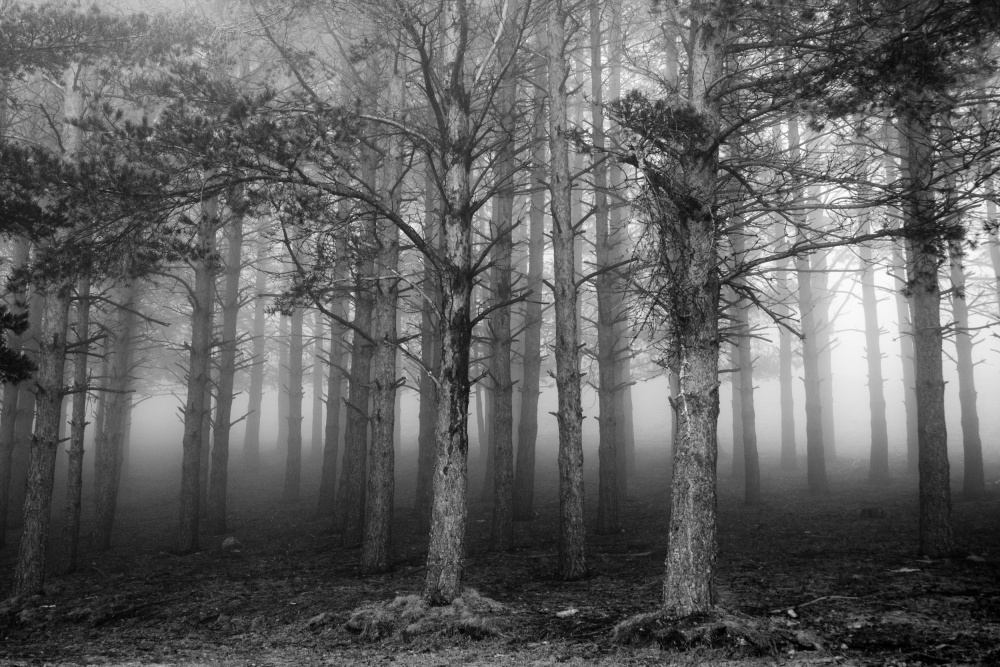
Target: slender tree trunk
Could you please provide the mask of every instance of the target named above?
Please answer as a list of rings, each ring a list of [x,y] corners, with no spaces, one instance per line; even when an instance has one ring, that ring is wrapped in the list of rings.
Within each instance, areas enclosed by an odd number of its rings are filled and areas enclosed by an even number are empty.
[[[821,386],[817,329],[815,318],[816,301],[813,292],[811,259],[808,255],[798,255],[795,260],[798,286],[798,297],[801,328],[804,336],[802,344],[803,374],[805,393],[807,476],[809,490],[814,493],[827,493],[828,484],[824,451]],[[792,161],[798,160],[801,148],[798,121],[794,118],[789,120],[789,151]],[[806,226],[802,220],[799,234]]]
[[[889,478],[889,458],[886,407],[882,369],[881,330],[877,311],[877,301],[872,251],[869,245],[860,245],[858,252],[862,265],[861,285],[862,289],[862,300],[865,322],[865,333],[870,413],[871,442],[869,476],[869,481],[876,484],[885,483]],[[864,222],[862,234],[870,228],[870,212],[863,212]]]
[[[582,412],[579,361],[579,338],[577,315],[578,290],[575,278],[574,233],[571,211],[572,180],[569,167],[567,99],[566,24],[569,12],[561,0],[554,0],[550,7],[548,21],[549,86],[550,96],[549,114],[550,178],[554,276],[553,289],[556,319],[555,359],[558,400],[557,419],[559,434],[559,493],[560,503],[558,575],[565,580],[579,579],[586,574],[585,531],[583,512],[584,494],[582,475]]]
[[[208,528],[214,535],[226,532],[229,453],[237,353],[238,349],[237,332],[240,303],[240,276],[242,267],[243,221],[242,213],[234,210],[225,231],[227,246],[225,270],[225,289],[222,305],[222,331],[218,355],[219,361],[218,381],[208,500]]]
[[[795,428],[793,385],[792,333],[785,326],[778,326],[779,344],[779,377],[781,432],[781,468],[788,470],[794,470],[798,467]],[[788,277],[787,264],[783,260],[776,274],[776,281],[783,298],[790,298],[790,292],[788,288]],[[791,306],[783,304],[779,312],[786,317],[790,317]]]
[[[289,394],[290,390],[289,369],[290,317],[282,313],[279,317],[279,327],[277,344],[279,360],[278,365],[278,430],[276,448],[279,459],[287,459],[287,453],[289,414]]]
[[[248,409],[243,446],[243,462],[246,472],[255,477],[260,471],[260,430],[264,383],[266,331],[266,309],[263,295],[267,289],[267,274],[261,269],[267,255],[263,245],[258,251],[255,288],[256,294],[253,325],[252,360],[248,393]]]
[[[23,528],[12,590],[12,596],[29,597],[43,592],[44,578],[49,531],[60,418],[64,393],[64,368],[67,343],[66,339],[72,284],[68,279],[38,287],[46,298],[38,340],[39,351],[35,378],[36,414],[34,431],[30,445],[29,463],[24,510]]]
[[[932,559],[950,555],[954,548],[951,522],[950,474],[947,450],[942,362],[942,333],[940,319],[940,294],[938,282],[939,256],[937,246],[941,237],[931,186],[934,176],[932,121],[922,105],[901,119],[901,136],[906,157],[906,179],[904,228],[909,246],[907,274],[912,307],[919,447],[920,553]]]
[[[732,461],[731,474],[733,479],[739,483],[744,483],[746,469],[745,460],[743,424],[742,396],[740,391],[741,383],[740,354],[738,341],[734,340],[730,345],[729,355],[730,363],[732,368],[730,385],[731,393],[732,452]],[[735,322],[735,307],[733,311]]]
[[[324,399],[324,369],[326,365],[322,362],[324,323],[324,316],[317,310],[314,315],[313,334],[313,347],[311,375],[312,379],[312,397],[313,401],[311,419],[311,443],[310,462],[314,464],[321,461],[324,447],[323,417]]]
[[[94,489],[95,507],[93,541],[95,550],[105,550],[110,549],[119,492],[128,409],[130,404],[131,376],[134,352],[136,289],[134,281],[120,288],[119,299],[124,306],[118,315],[111,344],[106,404],[101,431],[95,443],[95,468]]]
[[[288,413],[286,459],[283,498],[284,503],[298,503],[300,496],[302,459],[303,385],[303,323],[304,315],[302,307],[296,307],[290,319],[290,331],[288,355]]]
[[[835,440],[834,399],[834,379],[832,367],[832,350],[833,346],[832,325],[829,315],[832,296],[828,284],[829,272],[828,251],[818,251],[812,264],[812,273],[815,333],[817,341],[818,360],[823,438],[823,450],[827,469],[834,464],[837,458]],[[826,226],[826,217],[824,213],[821,226]]]
[[[327,378],[326,409],[323,460],[317,512],[318,516],[332,516],[335,510],[337,471],[339,454],[340,428],[340,419],[343,383],[344,341],[346,330],[344,326],[335,320],[330,320],[329,366]],[[346,320],[348,305],[346,295],[339,294],[332,305],[330,310]]]
[[[605,149],[603,94],[603,81],[601,9],[603,3],[599,0],[592,0],[590,8],[591,101],[592,139],[597,157],[593,165],[595,238],[595,268],[607,270],[596,278],[599,435],[598,455],[599,459],[598,512],[595,532],[599,534],[614,534],[621,530],[619,511],[621,486],[619,482],[618,470],[621,459],[615,406],[616,384],[615,366],[618,342],[615,329],[616,317],[614,292],[616,287],[612,273],[613,252],[609,221],[607,197],[608,177],[606,164],[601,156]]]
[[[425,256],[423,263],[423,270],[420,336],[421,340],[421,371],[419,383],[418,446],[418,465],[415,503],[417,515],[417,531],[422,534],[429,530],[433,495],[433,474],[435,462],[435,428],[437,397],[435,378],[439,369],[439,352],[440,344],[438,311],[440,300],[440,287],[436,270],[431,260]],[[435,188],[430,167],[424,169],[425,203],[424,225],[427,237],[439,243],[440,230],[439,213],[436,209]]]
[[[761,490],[760,469],[757,449],[756,422],[753,377],[753,359],[749,321],[749,303],[745,301],[738,301],[735,306],[737,334],[737,358],[739,369],[737,376],[739,384],[742,435],[741,447],[743,451],[744,469],[743,479],[745,492],[744,501],[746,505],[752,506],[760,504]],[[742,252],[742,244],[734,241],[734,248],[738,253]]]
[[[965,297],[965,273],[962,258],[962,250],[958,241],[951,241],[949,245],[952,311],[954,322],[964,459],[963,495],[968,498],[978,498],[985,493],[985,479],[974,373],[973,343],[969,328],[968,307]]]
[[[89,276],[83,276],[78,280],[75,329],[76,347],[75,352],[71,428],[67,472],[67,491],[64,532],[64,546],[66,550],[66,572],[73,572],[77,568],[82,500],[84,445],[87,423],[86,418],[87,414],[90,320],[90,301],[91,281]]]
[[[204,429],[206,396],[210,396],[209,391],[211,356],[212,322],[213,272],[208,259],[214,251],[218,213],[218,200],[208,199],[203,204],[202,218],[199,224],[197,241],[201,251],[193,261],[195,278],[194,290],[190,297],[192,308],[192,336],[187,381],[187,395],[184,413],[184,425],[179,530],[177,548],[180,553],[197,552],[200,514],[201,465],[202,451],[207,435]]]
[[[516,521],[534,520],[535,455],[538,426],[538,405],[540,390],[542,303],[544,260],[544,220],[546,168],[544,100],[546,96],[546,69],[540,66],[536,68],[535,85],[532,162],[535,166],[531,175],[533,189],[530,199],[528,241],[528,270],[526,278],[526,289],[529,294],[524,310],[524,339],[523,372],[513,497],[513,514]],[[539,48],[545,49],[544,42]]]

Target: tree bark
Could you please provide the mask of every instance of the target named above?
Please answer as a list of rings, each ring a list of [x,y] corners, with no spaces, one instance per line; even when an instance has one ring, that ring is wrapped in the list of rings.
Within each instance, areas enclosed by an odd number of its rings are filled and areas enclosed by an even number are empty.
[[[195,280],[193,293],[188,296],[192,306],[192,334],[187,381],[187,395],[184,413],[184,424],[179,527],[177,550],[183,554],[195,552],[199,547],[198,537],[200,516],[201,460],[206,434],[204,429],[206,396],[209,396],[212,326],[213,271],[208,259],[214,251],[218,213],[218,202],[215,198],[203,201],[202,217],[198,224],[197,237],[200,252],[193,261]]]
[[[556,321],[555,359],[558,401],[557,418],[559,437],[559,552],[558,575],[565,580],[579,579],[586,574],[583,479],[581,380],[579,366],[579,334],[577,325],[578,291],[575,274],[575,236],[571,210],[572,180],[569,165],[567,98],[567,80],[568,76],[566,24],[570,13],[561,0],[555,0],[550,6],[548,20],[549,123],[550,171],[549,185],[551,200],[554,279],[553,286]]]
[[[89,276],[82,276],[77,283],[77,295],[75,329],[75,354],[70,442],[68,451],[67,488],[64,534],[64,546],[66,550],[66,572],[73,572],[77,569],[82,501],[84,445],[87,423],[86,419],[87,413],[90,322],[90,301],[91,281]]]
[[[334,320],[330,320],[329,366],[327,378],[326,413],[323,459],[317,512],[318,516],[332,516],[335,512],[337,472],[340,436],[340,418],[343,386],[344,338],[346,334],[346,327]],[[346,295],[338,294],[331,306],[331,311],[346,320],[348,307]]]
[[[862,245],[857,249],[862,265],[861,287],[865,326],[866,355],[868,371],[871,441],[869,475],[869,481],[876,484],[884,484],[889,478],[889,456],[884,381],[882,369],[881,330],[878,318],[876,289],[874,277],[874,265],[871,248],[867,245]],[[866,233],[870,228],[870,212],[865,211],[861,232]]]
[[[208,502],[208,528],[211,533],[220,534],[226,531],[229,453],[237,353],[238,349],[237,332],[240,303],[240,278],[242,266],[243,216],[239,210],[231,210],[231,218],[224,231],[227,242],[227,249],[225,265],[225,290],[222,302],[222,328],[218,354],[219,362],[216,410],[211,457]]]
[[[312,381],[312,397],[313,401],[311,417],[311,441],[310,464],[321,462],[324,446],[323,413],[324,405],[324,369],[325,365],[322,360],[323,347],[324,319],[323,314],[316,310],[314,314],[313,333],[313,348],[311,373]]]
[[[279,317],[279,322],[277,343],[278,351],[278,430],[276,448],[279,459],[287,459],[288,428],[289,420],[289,394],[290,390],[289,371],[290,317],[282,313]]]
[[[795,428],[793,385],[792,333],[784,326],[778,326],[779,345],[779,378],[781,433],[781,467],[786,470],[794,470],[798,467]],[[787,262],[782,261],[776,273],[776,281],[782,298],[789,298]],[[789,317],[791,309],[789,305],[783,304],[779,311],[784,317]]]
[[[743,483],[745,479],[746,468],[743,435],[743,421],[742,398],[740,391],[741,383],[741,376],[739,343],[736,339],[730,343],[729,358],[732,369],[730,381],[731,397],[732,451],[731,477],[738,483]],[[734,324],[736,319],[735,307],[732,312]]]
[[[110,549],[119,493],[128,410],[130,402],[131,380],[134,352],[136,289],[134,281],[126,284],[120,289],[119,299],[125,307],[118,313],[110,349],[109,375],[106,387],[107,395],[101,430],[95,441],[95,470],[94,487],[95,509],[93,538],[94,548],[98,550]]]
[[[422,296],[420,337],[421,341],[421,370],[419,383],[418,444],[418,466],[415,502],[417,515],[417,532],[422,533],[429,531],[433,494],[433,476],[435,456],[435,430],[437,395],[435,378],[439,370],[439,351],[440,343],[438,310],[440,302],[440,285],[436,270],[430,258],[424,256],[423,263]],[[430,167],[424,169],[424,226],[428,238],[440,243],[440,214],[435,205],[435,188]]]
[[[751,507],[760,503],[761,491],[760,468],[757,448],[756,425],[753,378],[753,360],[749,320],[749,303],[741,301],[736,303],[737,353],[739,368],[737,376],[739,384],[742,436],[741,449],[743,450],[744,468],[743,480],[744,484],[744,503]]]
[[[263,397],[266,344],[266,311],[264,297],[267,287],[267,275],[262,267],[266,257],[265,247],[258,249],[255,288],[256,294],[253,325],[252,360],[250,370],[250,381],[248,391],[248,411],[243,446],[243,462],[246,472],[255,477],[260,471],[260,428]]]
[[[283,496],[283,502],[294,503],[299,501],[301,488],[303,399],[303,354],[304,350],[303,339],[303,326],[304,312],[302,307],[296,306],[290,318],[290,333],[288,353],[288,412],[286,461]]]
[[[932,122],[924,106],[919,106],[900,120],[903,147],[906,158],[906,188],[904,196],[904,229],[909,246],[907,274],[912,307],[919,450],[920,553],[933,559],[951,555],[954,547],[951,523],[950,475],[947,449],[942,362],[942,338],[938,274],[941,233],[935,213],[932,186],[934,176]]]

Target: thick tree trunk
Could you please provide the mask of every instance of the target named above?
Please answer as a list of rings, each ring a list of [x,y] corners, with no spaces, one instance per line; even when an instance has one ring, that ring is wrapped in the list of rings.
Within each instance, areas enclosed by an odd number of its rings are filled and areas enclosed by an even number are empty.
[[[942,332],[940,320],[940,294],[938,282],[940,226],[936,217],[931,186],[934,176],[934,158],[931,120],[921,106],[900,121],[903,146],[907,164],[904,206],[904,228],[909,246],[907,274],[912,306],[919,449],[920,553],[933,559],[951,555],[954,547],[951,523],[950,475],[947,448],[942,361]]]
[[[38,340],[38,368],[35,375],[36,414],[34,431],[31,441],[22,533],[12,590],[12,596],[29,597],[43,592],[44,578],[56,459],[59,443],[59,424],[64,393],[64,370],[67,341],[68,317],[73,283],[66,279],[38,288],[46,296]]]
[[[184,424],[179,528],[177,549],[181,553],[197,552],[200,514],[201,465],[202,451],[207,435],[204,429],[206,398],[209,394],[211,355],[212,323],[213,272],[208,259],[214,251],[218,213],[218,200],[210,199],[205,201],[199,226],[197,242],[201,251],[193,261],[195,278],[194,291],[189,297],[192,307],[192,334],[187,381],[187,395],[184,413]]]
[[[435,431],[437,392],[435,381],[439,368],[440,341],[438,311],[440,299],[439,279],[431,258],[425,257],[423,263],[420,339],[421,343],[421,370],[419,383],[418,444],[417,482],[415,498],[415,507],[417,515],[417,532],[423,534],[429,530],[433,495],[433,474],[435,462]],[[440,230],[439,213],[436,208],[436,194],[431,170],[428,166],[424,172],[425,184],[424,201],[425,205],[424,224],[427,237],[439,243]]]
[[[952,311],[955,330],[955,337],[964,460],[963,495],[968,498],[978,498],[985,493],[985,481],[977,404],[977,394],[974,375],[973,343],[969,328],[968,306],[965,297],[965,273],[962,258],[962,249],[957,241],[949,242]]]
[[[526,290],[529,294],[524,310],[523,375],[521,385],[520,416],[518,422],[517,446],[513,499],[514,520],[527,521],[535,519],[533,501],[534,497],[536,444],[538,428],[538,404],[540,392],[542,300],[544,261],[545,184],[546,180],[545,119],[544,101],[547,96],[545,67],[536,66],[534,92],[533,144],[531,181],[533,189],[530,197],[528,243],[528,269],[526,277]],[[544,51],[544,41],[539,48]]]
[[[245,471],[254,477],[260,472],[260,435],[261,413],[263,402],[264,372],[266,364],[265,352],[266,336],[266,308],[263,294],[267,291],[267,274],[261,267],[267,255],[263,246],[258,251],[255,288],[256,294],[253,325],[252,360],[248,393],[248,408],[242,454]]]
[[[64,547],[66,551],[66,572],[76,571],[79,546],[80,523],[82,500],[84,445],[87,412],[90,322],[90,301],[91,281],[88,275],[78,280],[75,327],[75,351],[71,427],[67,471],[67,490],[64,533]]]
[[[343,386],[344,340],[346,329],[340,322],[330,319],[329,365],[327,379],[326,406],[323,459],[317,511],[318,516],[332,516],[335,510],[337,473],[341,424],[340,418]],[[331,305],[331,311],[346,320],[348,307],[346,296],[339,294]]]
[[[237,332],[240,303],[240,278],[242,266],[243,218],[239,211],[231,211],[231,219],[225,230],[227,245],[225,269],[225,290],[222,301],[222,330],[218,354],[219,362],[216,410],[213,438],[208,500],[208,528],[211,533],[220,534],[226,531],[229,453],[237,353],[238,349]]]
[[[862,265],[861,287],[865,326],[866,355],[868,371],[871,441],[869,475],[869,481],[876,484],[884,484],[889,478],[889,459],[886,406],[882,368],[881,331],[877,310],[877,301],[872,250],[868,245],[862,245],[857,249]],[[870,227],[870,213],[864,212],[865,222],[861,233],[866,232]]]
[[[743,480],[745,492],[744,501],[746,505],[753,506],[760,503],[761,490],[760,469],[757,446],[753,375],[753,359],[749,321],[749,303],[741,302],[736,305],[736,321],[738,338],[737,349],[739,368],[738,375],[740,400],[742,436],[741,449],[743,450],[744,468]]]
[[[304,351],[303,338],[303,326],[304,312],[302,307],[295,307],[290,320],[290,333],[288,353],[288,415],[286,457],[283,497],[283,502],[294,503],[299,501],[301,488],[303,400],[304,392],[303,355]]]
[[[551,200],[554,275],[553,288],[556,322],[555,358],[558,406],[556,415],[559,433],[559,552],[558,575],[565,580],[579,579],[586,574],[583,478],[581,379],[579,367],[579,334],[577,324],[578,291],[575,275],[575,239],[571,209],[572,180],[569,167],[567,97],[566,24],[569,12],[561,0],[555,0],[550,7],[548,21],[548,63],[550,102],[549,109],[549,143],[551,155],[549,185]]]
[[[110,350],[109,375],[106,386],[107,395],[101,430],[95,442],[95,470],[94,487],[95,509],[93,538],[94,548],[98,550],[110,549],[119,492],[128,410],[131,402],[130,391],[134,351],[136,290],[134,281],[120,288],[119,298],[124,307],[118,314]]]

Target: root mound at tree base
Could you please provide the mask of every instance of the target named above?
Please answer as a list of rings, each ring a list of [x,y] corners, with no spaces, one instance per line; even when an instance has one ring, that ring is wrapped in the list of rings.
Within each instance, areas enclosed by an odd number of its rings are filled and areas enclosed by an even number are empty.
[[[481,595],[473,589],[467,589],[448,606],[432,606],[418,595],[400,596],[391,601],[365,605],[354,610],[345,624],[345,628],[370,641],[392,637],[408,638],[420,635],[435,635],[444,636],[463,635],[475,638],[493,637],[501,634],[503,620],[499,615],[510,610],[505,605]]]
[[[656,644],[661,648],[679,649],[683,650],[702,647],[730,649],[742,654],[759,655],[774,655],[788,647],[799,649],[822,649],[822,643],[810,633],[794,632],[770,619],[761,619],[730,611],[716,609],[707,613],[678,618],[661,611],[636,615],[617,624],[612,631],[612,642],[632,646]]]

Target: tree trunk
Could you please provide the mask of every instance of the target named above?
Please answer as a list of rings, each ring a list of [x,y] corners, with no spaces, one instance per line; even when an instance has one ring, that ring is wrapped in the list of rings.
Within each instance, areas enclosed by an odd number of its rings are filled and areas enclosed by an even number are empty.
[[[238,349],[237,332],[240,304],[240,278],[242,266],[243,216],[239,211],[231,210],[231,219],[225,230],[227,249],[225,268],[225,290],[222,303],[222,331],[218,354],[219,362],[217,395],[208,500],[208,528],[211,533],[218,534],[226,532],[229,453],[237,353]]]
[[[857,249],[862,265],[861,285],[862,289],[862,301],[865,323],[865,333],[870,413],[871,442],[869,476],[869,481],[875,484],[884,484],[889,478],[889,457],[886,412],[886,402],[884,396],[884,380],[882,371],[881,331],[877,310],[877,299],[874,275],[872,251],[870,246],[863,244]],[[864,222],[861,232],[866,233],[870,228],[870,212],[863,212]]]
[[[975,387],[972,337],[969,330],[968,306],[965,297],[965,275],[962,257],[963,252],[958,241],[951,241],[949,245],[951,288],[952,294],[951,298],[954,323],[964,459],[963,495],[968,498],[979,498],[985,493],[985,483],[982,447],[977,406],[977,392]]]
[[[14,597],[29,597],[43,592],[44,578],[56,459],[59,443],[59,424],[64,393],[64,374],[68,321],[72,284],[67,278],[53,283],[39,286],[39,291],[46,297],[38,339],[39,350],[35,378],[36,414],[34,431],[31,441],[22,533],[12,590]]]
[[[833,325],[829,317],[831,294],[828,283],[829,275],[828,251],[820,251],[815,254],[815,260],[812,264],[812,274],[814,313],[817,343],[822,425],[823,431],[823,450],[827,469],[834,464],[837,458],[835,440],[834,399],[834,379],[832,367],[832,352],[834,341],[832,334]]]
[[[76,347],[75,354],[70,443],[68,453],[67,480],[67,491],[64,532],[64,546],[66,550],[66,572],[75,572],[78,563],[80,524],[82,505],[84,446],[87,422],[87,402],[89,386],[89,371],[90,301],[91,281],[88,275],[78,280],[75,329]]]
[[[218,201],[214,199],[204,200],[202,217],[196,234],[200,252],[193,261],[195,278],[194,291],[189,296],[192,307],[192,336],[187,381],[187,395],[184,413],[184,422],[178,551],[183,554],[195,552],[199,547],[198,537],[200,516],[201,460],[205,437],[204,425],[206,396],[210,396],[209,389],[211,359],[213,272],[208,260],[214,251],[218,213]]]
[[[526,282],[527,301],[524,308],[523,376],[521,386],[520,416],[518,422],[517,447],[513,497],[513,514],[516,521],[529,521],[535,518],[534,505],[536,443],[538,428],[538,404],[540,392],[542,301],[544,262],[545,182],[546,184],[545,115],[544,102],[547,96],[547,70],[539,64],[536,68],[534,80],[534,111],[532,140],[533,144],[531,181],[533,189],[530,197],[528,243],[528,267]],[[544,52],[546,48],[543,37],[539,49]]]
[[[933,202],[934,157],[931,120],[925,106],[918,106],[911,114],[900,119],[904,153],[906,157],[906,188],[904,196],[904,229],[909,246],[907,274],[912,306],[919,449],[920,553],[933,559],[951,555],[954,547],[951,525],[950,477],[944,404],[944,383],[942,367],[942,333],[940,321],[940,294],[938,280],[940,230]]]
[[[811,257],[803,254],[794,258],[797,275],[800,324],[803,335],[802,349],[803,373],[805,392],[807,476],[809,490],[814,493],[826,493],[828,489],[823,437],[822,401],[817,326],[815,319],[816,301],[813,292]],[[797,118],[788,121],[789,137],[789,152],[792,160],[797,161],[800,154],[800,138]],[[804,219],[799,226],[800,235],[805,228]]]
[[[324,399],[323,391],[324,381],[324,369],[326,365],[322,360],[323,347],[324,319],[323,314],[316,310],[314,315],[313,334],[313,347],[311,375],[312,379],[312,397],[313,401],[311,417],[311,442],[310,463],[314,465],[322,460],[322,454],[324,447],[323,417]]]
[[[286,460],[283,495],[282,500],[286,503],[295,503],[299,501],[301,488],[303,400],[304,393],[303,384],[304,375],[303,370],[303,323],[304,315],[303,308],[296,306],[290,319],[290,333],[288,353],[288,412]]]
[[[435,378],[439,369],[439,353],[440,341],[437,312],[440,300],[439,279],[430,257],[423,260],[423,273],[420,338],[421,342],[421,370],[419,384],[418,445],[418,465],[415,503],[417,515],[417,531],[422,534],[429,530],[430,524],[433,490],[433,474],[435,462],[435,428],[437,397]],[[430,167],[426,167],[424,172],[425,184],[424,200],[425,204],[424,225],[427,237],[439,243],[440,230],[439,215],[435,205],[435,188]]]
[[[266,256],[266,252],[263,246],[258,250],[255,289],[256,294],[254,316],[252,351],[252,364],[250,370],[250,381],[248,391],[248,411],[243,446],[243,461],[246,472],[255,477],[260,471],[260,433],[261,413],[263,402],[264,372],[266,364],[265,354],[266,334],[266,312],[264,294],[267,289],[267,274],[261,268]]]
[[[798,467],[794,411],[793,382],[792,333],[784,326],[778,326],[779,342],[779,377],[781,432],[781,467],[786,470],[794,470]],[[783,261],[776,275],[776,280],[783,298],[789,298],[787,263]],[[785,317],[789,317],[791,309],[786,303],[780,311]]]
[[[743,436],[743,422],[742,399],[740,391],[741,382],[740,378],[741,370],[739,366],[740,356],[738,341],[734,340],[730,345],[729,358],[732,370],[730,374],[732,441],[732,457],[731,476],[737,483],[744,483],[746,469]],[[734,323],[735,321],[735,308],[734,310]]]
[[[289,393],[290,389],[289,370],[290,318],[284,314],[279,314],[279,327],[277,343],[278,351],[278,430],[276,448],[278,458],[287,460],[288,427],[289,421]]]
[[[757,447],[756,424],[753,378],[753,360],[749,320],[749,303],[745,301],[738,301],[735,306],[737,334],[737,358],[739,369],[737,376],[739,383],[742,436],[741,447],[743,451],[744,469],[743,479],[745,492],[744,501],[746,505],[752,506],[760,504],[761,489],[760,470]],[[743,252],[738,243],[733,244],[737,252]]]
[[[329,367],[327,378],[326,413],[323,459],[317,512],[318,516],[332,516],[335,511],[337,472],[340,436],[340,418],[343,386],[344,340],[346,329],[341,323],[330,319]],[[346,320],[348,307],[346,295],[338,294],[331,306],[331,311]]]
[[[95,512],[93,537],[94,549],[105,550],[110,548],[119,493],[128,408],[131,401],[130,392],[134,351],[136,290],[134,282],[130,282],[120,289],[119,298],[124,307],[118,314],[111,344],[106,403],[101,432],[97,434],[95,445],[95,475],[94,482]]]
[[[555,0],[550,7],[548,19],[549,88],[550,94],[549,118],[550,176],[554,278],[553,287],[556,321],[555,359],[558,401],[557,418],[559,437],[559,552],[558,575],[565,580],[578,579],[586,575],[583,479],[581,380],[579,366],[579,337],[577,317],[578,290],[575,277],[575,237],[571,212],[572,181],[569,166],[567,98],[566,24],[569,12],[561,0]]]

